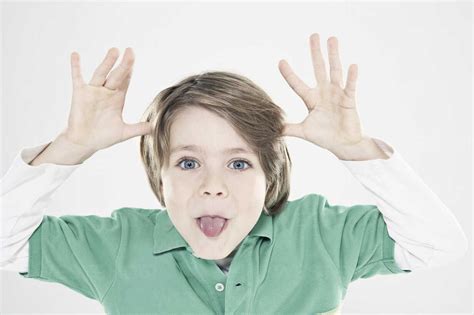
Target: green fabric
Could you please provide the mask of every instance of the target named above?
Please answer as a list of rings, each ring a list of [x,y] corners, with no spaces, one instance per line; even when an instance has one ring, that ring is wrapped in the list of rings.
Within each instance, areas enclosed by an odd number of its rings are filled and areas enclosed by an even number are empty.
[[[29,239],[29,273],[19,273],[24,277],[60,283],[103,304],[106,312],[112,314],[146,313],[151,314],[234,314],[246,313],[263,314],[302,314],[330,312],[341,306],[350,282],[380,274],[410,273],[410,270],[401,270],[394,261],[394,241],[389,235],[381,213],[375,205],[330,205],[324,196],[310,194],[298,199],[287,202],[283,211],[274,217],[267,216],[263,211],[257,223],[240,245],[231,263],[228,276],[224,274],[214,261],[201,259],[194,256],[191,248],[174,227],[165,209],[120,208],[112,212],[111,217],[65,215],[60,217],[47,216]]]

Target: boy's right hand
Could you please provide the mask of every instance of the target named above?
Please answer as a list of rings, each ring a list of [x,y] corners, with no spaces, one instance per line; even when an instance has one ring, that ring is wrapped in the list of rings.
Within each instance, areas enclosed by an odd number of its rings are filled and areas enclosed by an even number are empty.
[[[153,126],[148,122],[129,124],[125,123],[122,118],[122,113],[126,95],[133,69],[134,57],[131,47],[126,49],[121,63],[109,74],[109,73],[119,56],[119,50],[114,47],[109,50],[104,60],[97,68],[89,84],[85,83],[81,74],[79,53],[75,52],[71,53],[71,63],[73,90],[72,103],[67,127],[61,134],[66,139],[74,144],[81,146],[90,152],[95,152],[131,138],[151,133]]]

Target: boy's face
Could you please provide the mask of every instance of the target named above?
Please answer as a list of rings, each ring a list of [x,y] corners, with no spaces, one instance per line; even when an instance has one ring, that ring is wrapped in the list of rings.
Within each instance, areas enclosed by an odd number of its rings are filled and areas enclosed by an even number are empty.
[[[176,229],[191,247],[195,256],[203,259],[214,260],[225,258],[233,251],[254,227],[263,209],[266,191],[266,179],[256,154],[251,152],[248,146],[226,120],[203,108],[192,106],[179,113],[171,126],[170,143],[171,150],[168,168],[162,170],[163,194],[169,216]],[[199,226],[197,219],[205,214],[216,215],[228,219],[222,232],[216,236],[206,236]],[[189,150],[173,151],[177,146],[194,145],[203,152]],[[227,153],[222,150],[238,147],[243,148],[251,153]]]

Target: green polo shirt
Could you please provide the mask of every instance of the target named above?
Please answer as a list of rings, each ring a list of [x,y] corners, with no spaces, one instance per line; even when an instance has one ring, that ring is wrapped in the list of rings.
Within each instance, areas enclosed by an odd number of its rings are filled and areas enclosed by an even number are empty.
[[[21,276],[60,283],[85,296],[99,301],[110,314],[293,314],[338,313],[350,282],[380,274],[410,273],[410,270],[400,270],[394,259],[394,241],[389,235],[382,214],[375,205],[330,205],[325,197],[317,194],[309,194],[285,204],[284,210],[274,217],[262,213],[253,229],[241,242],[226,275],[213,260],[206,260],[194,256],[191,248],[174,227],[165,209],[120,208],[112,212],[111,217],[65,215],[60,217],[46,216],[29,239],[29,271]]]

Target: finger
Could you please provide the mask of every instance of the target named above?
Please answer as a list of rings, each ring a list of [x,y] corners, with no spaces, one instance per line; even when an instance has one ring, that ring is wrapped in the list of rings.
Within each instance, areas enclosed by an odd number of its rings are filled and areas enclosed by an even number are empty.
[[[340,60],[339,54],[338,41],[336,37],[329,38],[327,43],[328,45],[328,53],[330,68],[330,82],[337,85],[341,87],[343,86],[342,70],[342,66]]]
[[[132,50],[129,46],[125,51],[124,55],[120,64],[114,69],[106,80],[104,87],[114,90],[123,85],[125,79],[127,80],[128,73],[131,71],[134,63],[134,55]]]
[[[152,123],[148,122],[140,122],[142,123],[130,124],[125,124],[122,139],[124,141],[134,137],[149,134],[153,131],[153,127]]]
[[[107,76],[118,58],[120,54],[118,48],[114,47],[109,49],[104,59],[100,65],[97,68],[94,73],[92,78],[89,83],[91,85],[100,87],[103,86]]]
[[[315,33],[310,36],[310,47],[311,53],[314,72],[316,79],[318,85],[320,85],[327,81],[327,75],[324,60],[321,52],[319,34]]]
[[[353,64],[349,66],[348,72],[346,85],[344,90],[347,96],[351,98],[355,98],[356,83],[358,72],[358,66],[355,64]]]
[[[127,91],[131,80],[132,72],[133,74],[133,69],[131,69],[128,73],[126,77],[123,81],[121,85],[118,88],[123,91]]]
[[[296,93],[298,95],[304,100],[304,98],[310,88],[310,87],[305,84],[294,72],[288,63],[284,59],[279,62],[278,66],[280,71],[282,75],[289,85]]]
[[[284,127],[283,134],[285,136],[291,136],[301,138],[305,139],[304,138],[304,134],[302,130],[302,125],[300,124],[286,123]]]
[[[85,83],[82,77],[80,66],[80,57],[78,53],[77,52],[73,52],[70,59],[71,61],[71,72],[72,78],[73,88],[76,88],[80,86],[80,85],[84,85]]]

